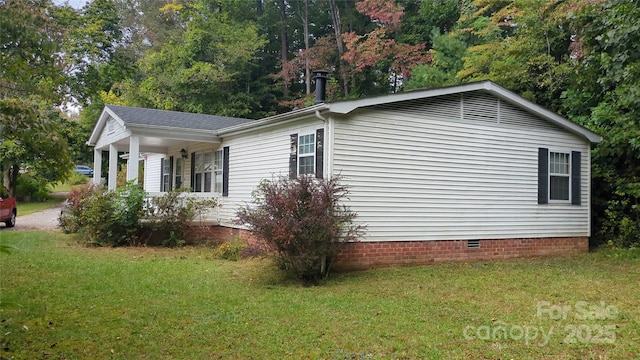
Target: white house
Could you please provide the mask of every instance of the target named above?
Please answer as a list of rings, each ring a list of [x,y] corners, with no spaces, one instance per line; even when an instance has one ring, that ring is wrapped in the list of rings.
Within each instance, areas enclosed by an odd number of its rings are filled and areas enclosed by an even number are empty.
[[[451,260],[459,261],[580,252],[587,251],[590,232],[590,143],[602,141],[600,136],[491,82],[487,81],[435,89],[424,89],[375,97],[326,103],[258,120],[239,119],[106,105],[88,143],[95,147],[95,181],[99,181],[102,151],[109,150],[110,170],[115,164],[117,151],[128,152],[130,158],[142,158],[145,162],[144,189],[151,194],[180,186],[190,187],[197,195],[218,197],[222,206],[212,217],[219,226],[233,227],[234,214],[239,205],[251,200],[251,193],[262,179],[284,174],[314,174],[318,177],[340,174],[351,189],[349,207],[358,213],[358,221],[367,224],[367,235],[359,242],[345,245],[337,264],[351,268]],[[137,177],[137,162],[129,161],[128,179]]]

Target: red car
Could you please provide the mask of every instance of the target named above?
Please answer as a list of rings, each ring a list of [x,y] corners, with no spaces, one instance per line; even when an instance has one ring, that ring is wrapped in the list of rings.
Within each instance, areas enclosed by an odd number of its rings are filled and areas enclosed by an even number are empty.
[[[6,227],[14,227],[16,222],[17,208],[16,201],[14,197],[10,197],[8,192],[5,188],[0,185],[0,222],[5,222]]]

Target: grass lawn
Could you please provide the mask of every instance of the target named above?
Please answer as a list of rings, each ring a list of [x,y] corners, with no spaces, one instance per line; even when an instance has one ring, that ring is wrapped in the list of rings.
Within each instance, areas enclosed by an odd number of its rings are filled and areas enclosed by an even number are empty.
[[[235,262],[213,259],[211,248],[191,247],[176,249],[138,248],[85,248],[75,244],[70,236],[54,232],[21,232],[0,230],[0,240],[19,248],[9,255],[0,254],[0,358],[13,359],[168,359],[482,359],[636,359],[640,353],[640,251],[611,250],[575,256],[464,264],[444,264],[421,267],[394,268],[332,275],[322,286],[304,287],[285,278],[268,260],[257,259]]]
[[[57,206],[65,200],[65,197],[55,196],[49,196],[48,200],[41,202],[18,202],[17,206],[18,210],[18,216],[25,215],[44,210],[53,207]]]

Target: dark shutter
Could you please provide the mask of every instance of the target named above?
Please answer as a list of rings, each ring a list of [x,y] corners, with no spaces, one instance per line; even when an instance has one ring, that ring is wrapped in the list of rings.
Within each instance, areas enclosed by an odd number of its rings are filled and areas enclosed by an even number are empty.
[[[164,163],[165,159],[163,158],[161,158],[160,177],[160,192],[164,192],[165,191],[164,186]]]
[[[547,204],[548,202],[548,148],[539,148],[538,161],[538,204]]]
[[[315,156],[316,154],[315,172],[316,178],[323,179],[323,169],[324,147],[324,129],[317,129],[316,134],[316,141]]]
[[[290,148],[289,171],[289,178],[293,179],[297,178],[297,173],[298,141],[298,134],[290,134]]]
[[[223,174],[222,192],[222,196],[228,196],[229,164],[229,148],[228,146],[223,148]]]
[[[170,161],[169,177],[169,191],[173,190],[173,181],[174,163],[174,158],[175,157],[171,156],[169,161]]]
[[[196,191],[195,190],[195,152],[192,152],[191,154],[191,158],[190,171],[191,169],[190,176],[190,187],[192,192]]]
[[[571,172],[571,201],[573,205],[581,205],[581,152],[576,151],[572,151],[571,156],[571,165],[572,163]]]

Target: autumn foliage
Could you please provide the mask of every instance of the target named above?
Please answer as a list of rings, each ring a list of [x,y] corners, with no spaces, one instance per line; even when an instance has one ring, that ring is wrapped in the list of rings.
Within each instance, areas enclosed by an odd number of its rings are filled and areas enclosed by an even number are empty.
[[[359,35],[354,32],[349,32],[342,34],[342,40],[345,44],[346,51],[341,58],[352,66],[352,72],[357,73],[384,61],[390,61],[390,70],[406,79],[410,74],[412,68],[419,64],[425,64],[431,62],[431,56],[425,49],[425,43],[413,45],[397,42],[394,37],[395,33],[399,28],[404,14],[404,8],[392,0],[364,0],[356,3],[357,10],[368,17],[377,25],[375,29],[364,35]]]
[[[339,184],[339,178],[319,179],[308,176],[302,176],[297,179],[282,177],[270,181],[264,180],[253,193],[253,204],[241,207],[237,213],[237,223],[248,226],[254,235],[263,240],[272,251],[276,259],[282,268],[307,282],[315,283],[319,279],[327,274],[331,261],[337,253],[340,242],[355,241],[364,234],[364,226],[353,222],[357,214],[341,203],[349,194],[346,186]]]

